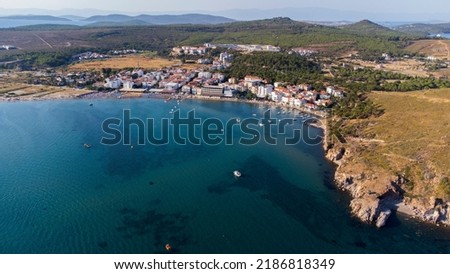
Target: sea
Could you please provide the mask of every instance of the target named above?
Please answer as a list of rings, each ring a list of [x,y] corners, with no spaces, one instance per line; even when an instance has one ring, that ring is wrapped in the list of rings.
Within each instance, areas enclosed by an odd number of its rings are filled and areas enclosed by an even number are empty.
[[[450,39],[450,33],[442,33],[438,34],[430,34],[429,37],[433,38],[440,37],[438,38]]]
[[[174,253],[190,254],[209,253],[217,254],[256,253],[260,254],[335,253],[450,253],[450,230],[422,223],[398,213],[390,219],[387,227],[380,229],[360,222],[352,217],[348,210],[349,196],[335,188],[333,182],[334,166],[325,159],[322,146],[300,142],[294,145],[259,143],[252,145],[241,145],[238,141],[245,133],[236,132],[233,145],[221,144],[176,144],[173,140],[164,145],[145,144],[139,145],[136,125],[131,131],[131,144],[101,145],[101,139],[107,136],[101,126],[109,118],[121,119],[124,110],[129,110],[133,118],[153,118],[158,126],[162,118],[172,118],[171,110],[179,108],[181,117],[193,110],[202,120],[213,118],[226,122],[231,119],[259,118],[269,109],[277,119],[296,116],[296,123],[302,124],[305,117],[273,107],[242,103],[185,100],[180,102],[151,99],[79,100],[17,102],[0,102],[0,253],[53,254],[59,253],[94,254],[102,253],[151,254],[166,253],[165,245],[170,244]],[[320,137],[324,134],[320,128],[303,127],[311,137]],[[237,169],[243,175],[238,178],[232,174]],[[154,126],[155,136],[162,131]],[[286,132],[295,129],[293,124]]]

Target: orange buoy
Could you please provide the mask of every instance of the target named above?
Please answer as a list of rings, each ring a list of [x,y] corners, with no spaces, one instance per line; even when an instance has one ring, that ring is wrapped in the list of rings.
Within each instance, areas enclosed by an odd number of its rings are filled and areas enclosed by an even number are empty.
[[[166,244],[165,247],[166,251],[171,251],[172,247],[171,248],[170,244]]]

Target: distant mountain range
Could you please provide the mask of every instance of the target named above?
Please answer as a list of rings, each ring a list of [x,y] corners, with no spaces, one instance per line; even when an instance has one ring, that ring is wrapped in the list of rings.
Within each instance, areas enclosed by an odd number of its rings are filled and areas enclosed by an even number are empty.
[[[128,26],[151,25],[162,25],[185,24],[218,24],[235,22],[235,20],[226,17],[201,14],[166,15],[148,15],[144,14],[136,16],[132,16],[120,14],[113,14],[109,15],[100,15],[92,16],[87,18],[78,16],[69,15],[61,16],[39,15],[22,15],[6,16],[0,17],[0,27],[17,27],[29,25],[46,24],[71,24],[81,26]]]
[[[34,20],[41,21],[39,20],[46,21],[67,21],[65,22],[72,21],[72,20],[65,18],[47,15],[13,15],[9,16],[6,16],[0,17],[0,19],[11,20]]]
[[[228,23],[236,21],[227,17],[217,16],[202,14],[194,14],[172,15],[146,15],[144,14],[136,16],[130,16],[119,14],[114,14],[110,15],[100,15],[94,16],[84,19],[84,21],[100,23],[101,22],[110,22],[121,23],[134,22],[140,24],[164,25],[177,24],[213,24]]]
[[[288,17],[294,20],[305,21],[309,21],[336,22],[345,20],[355,22],[365,19],[369,19],[377,23],[384,22],[389,23],[393,22],[416,23],[440,23],[447,22],[450,17],[450,12],[444,9],[439,13],[434,13],[426,11],[414,14],[386,7],[386,11],[378,12],[369,10],[361,11],[356,10],[336,9],[320,7],[281,7],[273,9],[260,9],[256,8],[250,9],[236,9],[213,11],[203,10],[170,12],[146,11],[139,12],[145,14],[161,15],[168,14],[208,14],[230,18],[240,21],[246,21],[279,17]],[[68,18],[67,15],[74,16],[87,17],[99,15],[122,14],[133,16],[139,15],[135,12],[125,12],[121,10],[74,9],[51,10],[43,9],[7,9],[0,7],[0,16],[5,15],[27,14],[46,15]]]
[[[97,15],[86,17],[75,15],[16,15],[0,16],[0,28],[18,27],[40,25],[66,25],[96,27],[103,27],[161,25],[186,24],[201,24],[205,25],[229,23],[236,22],[236,20],[224,16],[203,14],[199,13],[189,13],[191,14],[169,15],[147,15],[149,14],[133,15],[119,14]],[[432,34],[450,33],[450,23],[441,22],[435,23],[393,22],[382,21],[377,23],[367,20],[357,20],[353,21],[352,18],[356,18],[352,12],[323,9],[312,8],[308,9],[300,9],[303,11],[302,16],[298,15],[299,9],[290,10],[289,12],[283,9],[279,9],[278,13],[297,13],[293,20],[328,26],[333,26],[353,32],[357,32],[364,35],[371,35],[369,34],[395,36],[400,32],[414,35],[425,36]],[[223,14],[238,15],[245,11],[249,15],[248,19],[263,16],[263,10],[255,10],[250,13],[244,10],[237,10],[233,11],[224,11]],[[312,20],[298,20],[299,17],[308,19],[315,18],[322,18],[324,14],[332,13],[337,12],[326,21]],[[339,20],[333,21],[332,18],[346,18],[343,16],[348,16],[346,20]],[[372,15],[369,13],[358,14],[358,17],[365,15]]]

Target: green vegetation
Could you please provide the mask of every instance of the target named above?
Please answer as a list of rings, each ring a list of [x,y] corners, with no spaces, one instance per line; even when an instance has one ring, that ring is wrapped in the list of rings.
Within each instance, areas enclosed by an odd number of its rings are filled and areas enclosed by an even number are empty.
[[[337,115],[342,118],[349,119],[363,119],[368,118],[372,116],[379,116],[383,113],[382,109],[371,101],[365,94],[354,92],[349,92],[345,97],[337,101],[333,109],[333,114]]]
[[[266,80],[271,83],[276,82],[289,82],[293,84],[297,84],[319,80],[321,77],[321,71],[320,66],[316,63],[309,61],[305,58],[297,55],[292,55],[285,53],[255,53],[253,54],[239,55],[233,62],[233,64],[229,70],[229,76],[241,79],[248,75],[258,76]]]
[[[366,68],[357,69],[345,67],[346,68],[341,67],[332,69],[333,76],[335,76],[332,81],[336,85],[341,86],[351,91],[360,91],[364,92],[373,91],[410,91],[450,87],[450,82],[446,80],[442,80],[429,77],[428,78],[422,77],[414,77],[398,73],[391,72]]]
[[[72,56],[79,53],[83,51],[83,49],[71,49],[73,50],[50,51],[34,52],[24,53],[18,54],[15,58],[22,60],[21,64],[22,68],[43,67],[56,67],[66,65],[72,62]]]

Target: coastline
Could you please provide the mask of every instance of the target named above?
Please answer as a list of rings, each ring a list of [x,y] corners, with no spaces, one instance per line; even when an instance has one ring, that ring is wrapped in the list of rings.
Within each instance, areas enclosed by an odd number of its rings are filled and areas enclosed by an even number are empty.
[[[381,228],[387,225],[389,218],[397,213],[431,224],[439,226],[450,226],[450,212],[445,204],[436,204],[433,198],[432,204],[429,207],[411,202],[411,198],[405,198],[405,192],[402,188],[408,178],[399,175],[395,176],[384,171],[376,172],[368,168],[364,168],[364,163],[357,166],[347,162],[349,158],[358,159],[358,143],[354,140],[347,140],[346,144],[327,143],[330,137],[325,129],[324,133],[325,135],[323,145],[325,156],[330,162],[336,166],[334,180],[335,185],[342,191],[349,193],[351,197],[351,201],[349,205],[350,213],[361,221],[375,226]]]
[[[269,107],[279,107],[286,111],[297,111],[309,114],[319,121],[318,123],[309,123],[308,125],[322,129],[324,134],[323,145],[325,156],[332,164],[336,165],[334,184],[341,190],[350,193],[352,200],[349,206],[351,213],[363,222],[374,224],[379,228],[385,226],[390,216],[396,212],[418,219],[428,223],[435,223],[439,225],[436,221],[437,212],[424,209],[420,209],[405,202],[396,191],[401,184],[393,179],[389,183],[393,184],[392,188],[386,188],[384,192],[373,192],[369,189],[365,189],[358,181],[358,174],[347,174],[340,171],[340,168],[345,161],[352,153],[348,150],[349,145],[343,146],[332,146],[328,142],[330,137],[326,125],[326,113],[306,109],[265,100],[264,101],[233,98],[212,97],[193,95],[174,97],[172,95],[160,94],[146,94],[139,92],[131,92],[101,93],[83,90],[78,90],[83,92],[72,94],[65,93],[62,95],[53,93],[38,97],[34,96],[22,96],[18,98],[11,98],[7,99],[0,97],[0,102],[40,101],[90,99],[94,100],[111,99],[119,100],[124,99],[148,99],[146,98],[169,100],[173,98],[178,98],[184,100],[193,100],[242,103],[262,105]],[[378,197],[389,194],[392,201],[386,202],[381,201]]]
[[[3,97],[0,97],[0,102],[10,102],[33,101],[73,100],[84,99],[100,100],[103,99],[145,99],[149,98],[156,99],[161,99],[165,100],[174,98],[173,95],[165,94],[155,94],[129,91],[123,92],[111,92],[105,93],[93,91],[79,90],[84,92],[73,94],[63,93],[61,96],[54,93],[43,96],[23,95],[25,96],[7,98]],[[183,100],[197,100],[208,101],[225,102],[244,103],[268,106],[269,107],[278,107],[288,111],[297,111],[308,114],[317,119],[321,123],[311,123],[308,125],[326,130],[326,124],[325,122],[326,116],[323,112],[311,110],[301,107],[286,105],[266,100],[251,100],[235,98],[218,97],[214,97],[194,95],[186,95],[178,97]],[[69,89],[73,91],[79,91],[74,89]]]

